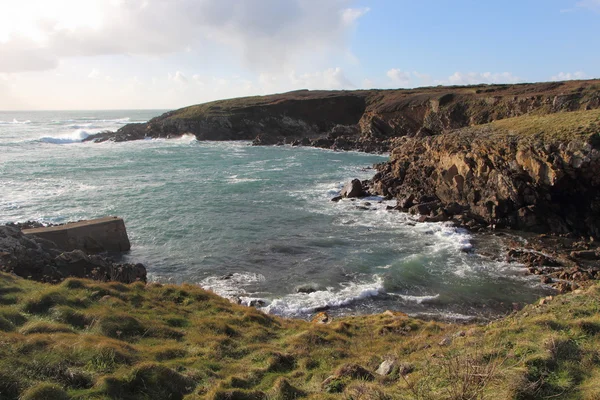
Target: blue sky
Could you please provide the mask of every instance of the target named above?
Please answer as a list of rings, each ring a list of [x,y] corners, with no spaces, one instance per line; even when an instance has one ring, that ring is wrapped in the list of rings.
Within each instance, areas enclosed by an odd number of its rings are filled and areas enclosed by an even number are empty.
[[[440,0],[178,0],[3,0],[0,4],[0,109],[78,109],[173,108],[223,98],[279,92],[298,89],[361,89],[485,83],[509,83],[571,79],[600,78],[600,0],[444,1]]]

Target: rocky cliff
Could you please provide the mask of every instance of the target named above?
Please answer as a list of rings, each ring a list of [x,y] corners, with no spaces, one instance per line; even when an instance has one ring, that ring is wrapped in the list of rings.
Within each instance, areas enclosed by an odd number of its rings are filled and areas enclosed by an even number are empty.
[[[291,143],[346,150],[387,151],[391,149],[392,139],[399,137],[427,137],[463,127],[478,125],[531,113],[544,114],[558,112],[595,109],[600,107],[600,80],[510,85],[487,85],[459,87],[438,87],[407,90],[321,91],[304,90],[281,94],[216,101],[171,111],[142,124],[129,124],[115,132],[105,132],[91,136],[86,140],[101,141],[109,140],[118,141],[178,137],[185,134],[195,135],[200,140],[254,140],[256,144]]]
[[[117,141],[175,137],[191,133],[201,140],[254,140],[254,144],[288,143],[346,150],[355,149],[374,152],[391,151],[391,161],[378,166],[379,172],[369,184],[369,190],[399,200],[399,208],[420,214],[426,220],[444,220],[452,218],[471,227],[487,225],[545,232],[570,233],[600,237],[600,179],[597,173],[600,163],[600,80],[527,84],[421,88],[412,90],[323,91],[299,91],[282,94],[217,101],[168,112],[145,123],[127,125],[115,132],[106,132],[87,138],[96,141],[112,140]]]
[[[424,138],[402,138],[397,140],[389,162],[378,165],[378,171],[371,183],[371,190],[380,194],[397,198],[401,207],[437,220],[466,215],[484,224],[543,232],[570,233],[600,237],[600,109],[540,116],[530,115],[457,130],[441,135]]]

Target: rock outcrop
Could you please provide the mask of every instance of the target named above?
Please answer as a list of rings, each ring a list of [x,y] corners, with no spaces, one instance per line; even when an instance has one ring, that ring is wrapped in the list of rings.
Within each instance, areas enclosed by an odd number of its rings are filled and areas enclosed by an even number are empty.
[[[600,133],[600,80],[529,84],[423,88],[411,90],[320,91],[299,91],[275,95],[218,101],[171,111],[142,124],[129,124],[117,131],[90,136],[87,140],[133,140],[147,138],[164,138],[193,134],[199,140],[252,140],[258,145],[291,144],[345,150],[356,149],[369,152],[392,151],[390,163],[381,164],[367,191],[398,199],[398,208],[421,216],[422,221],[440,221],[452,218],[460,224],[472,228],[483,225],[514,228],[542,232],[570,233],[600,237],[599,163]]]
[[[477,127],[458,130],[447,134],[424,138],[403,138],[397,142],[390,161],[377,166],[378,172],[372,180],[372,192],[394,197],[404,204],[409,199],[416,204],[409,209],[421,215],[432,216],[442,213],[449,216],[466,213],[488,225],[541,232],[572,233],[588,236],[600,237],[600,163],[600,110],[556,114],[541,117],[531,116],[512,119],[508,126],[508,120]]]
[[[10,226],[0,226],[0,271],[13,273],[19,276],[39,281],[57,283],[68,277],[76,277],[92,279],[102,281],[116,281],[127,283],[138,281],[146,281],[146,268],[141,264],[119,264],[106,257],[95,255],[87,255],[82,250],[62,251],[58,249],[55,243],[35,236],[25,236],[20,229]]]
[[[251,140],[260,145],[291,144],[345,150],[355,149],[370,152],[385,152],[393,148],[393,139],[400,137],[429,137],[462,127],[472,126],[531,113],[545,114],[568,111],[596,109],[600,107],[600,80],[510,85],[484,85],[461,87],[440,87],[405,90],[317,91],[303,90],[281,94],[216,101],[168,112],[143,124],[129,124],[114,132],[105,132],[89,136],[88,141],[123,141],[150,138],[168,138],[191,134],[199,140]]]

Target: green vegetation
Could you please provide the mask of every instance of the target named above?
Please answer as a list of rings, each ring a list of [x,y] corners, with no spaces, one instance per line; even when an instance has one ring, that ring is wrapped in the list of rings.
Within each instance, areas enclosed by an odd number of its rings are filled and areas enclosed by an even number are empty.
[[[503,132],[523,136],[532,136],[556,139],[569,139],[578,136],[586,136],[593,134],[600,133],[600,108],[595,110],[564,112],[542,115],[530,114],[518,117],[494,121],[488,125],[494,129]]]
[[[197,287],[138,283],[130,285],[70,279],[55,287],[0,273],[0,378],[0,399],[13,399],[335,399],[596,399],[600,397],[600,284],[546,301],[541,305],[532,305],[499,321],[483,325],[457,325],[414,320],[401,313],[388,312],[371,316],[340,318],[327,325],[272,317],[254,309],[236,305]],[[374,371],[386,360],[390,362],[388,375],[380,375]]]

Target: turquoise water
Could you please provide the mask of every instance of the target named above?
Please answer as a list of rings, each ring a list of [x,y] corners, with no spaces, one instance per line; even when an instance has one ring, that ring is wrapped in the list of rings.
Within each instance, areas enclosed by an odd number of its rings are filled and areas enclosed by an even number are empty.
[[[266,311],[286,316],[307,317],[316,310],[328,308],[330,313],[372,313],[392,309],[408,312],[464,318],[475,315],[493,315],[510,309],[513,302],[532,301],[545,290],[536,281],[525,276],[522,269],[483,255],[500,251],[496,237],[474,238],[466,232],[440,223],[417,223],[408,215],[385,210],[390,203],[377,198],[331,202],[345,181],[357,177],[364,179],[372,176],[371,164],[384,161],[385,156],[289,147],[253,147],[247,142],[199,142],[190,136],[172,140],[151,140],[121,143],[80,143],[85,136],[106,129],[114,130],[128,122],[144,121],[162,112],[155,111],[0,112],[0,222],[35,220],[55,223],[112,215],[124,217],[133,248],[123,259],[146,263],[151,280],[194,283],[244,303],[254,303]],[[298,293],[298,288],[311,289],[312,293]],[[357,208],[368,201],[367,210]]]

